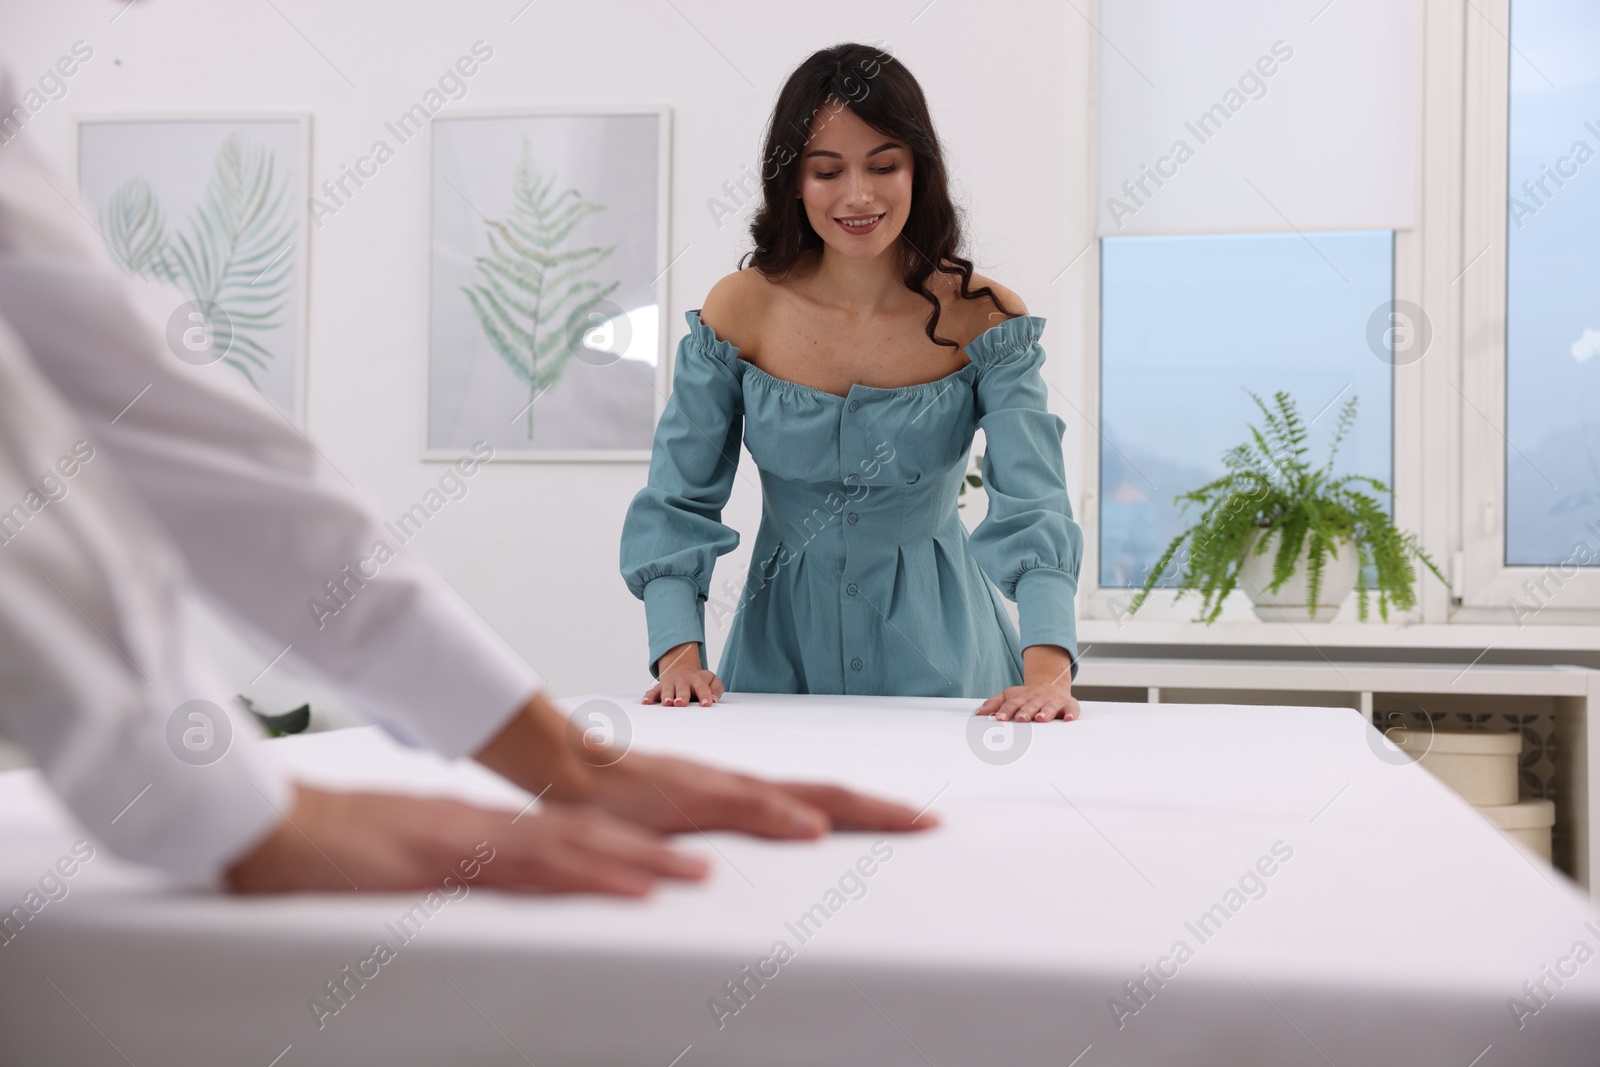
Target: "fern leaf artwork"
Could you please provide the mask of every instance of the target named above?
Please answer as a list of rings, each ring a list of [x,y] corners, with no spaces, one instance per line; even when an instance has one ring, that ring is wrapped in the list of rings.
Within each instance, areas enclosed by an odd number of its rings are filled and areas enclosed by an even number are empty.
[[[183,228],[169,236],[158,197],[143,178],[132,178],[117,189],[101,214],[103,234],[114,255],[130,272],[175,285],[194,300],[216,305],[229,319],[231,344],[223,359],[259,388],[258,374],[269,369],[274,356],[264,343],[266,334],[284,325],[293,268],[290,251],[293,228],[288,175],[281,174],[273,152],[233,134],[219,147],[202,200]]]
[[[513,374],[527,387],[526,435],[534,438],[534,402],[560,379],[592,324],[588,314],[621,284],[604,285],[587,277],[616,250],[616,246],[567,247],[574,231],[584,219],[606,207],[588,201],[570,187],[556,194],[554,175],[544,176],[534,169],[530,141],[524,137],[522,158],[512,182],[513,206],[508,219],[487,221],[490,254],[474,258],[480,281],[462,289],[478,319],[486,340]]]

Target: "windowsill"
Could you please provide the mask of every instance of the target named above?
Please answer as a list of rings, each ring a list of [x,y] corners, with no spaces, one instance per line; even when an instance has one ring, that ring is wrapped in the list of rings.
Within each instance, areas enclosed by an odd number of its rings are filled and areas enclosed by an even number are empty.
[[[1597,627],[1580,625],[1432,624],[1422,623],[1403,625],[1375,622],[1286,623],[1251,620],[1221,620],[1209,625],[1185,620],[1115,620],[1079,618],[1077,625],[1079,645],[1215,646],[1445,649],[1550,650],[1594,651],[1597,643]]]

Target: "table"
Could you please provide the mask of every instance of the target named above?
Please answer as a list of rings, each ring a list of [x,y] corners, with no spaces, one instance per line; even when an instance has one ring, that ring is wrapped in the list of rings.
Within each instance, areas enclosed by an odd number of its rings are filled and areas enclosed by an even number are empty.
[[[1354,709],[1086,703],[1081,721],[1014,728],[970,717],[975,701],[728,694],[715,708],[643,708],[631,691],[565,700],[571,710],[605,709],[638,749],[672,751],[763,773],[839,780],[937,810],[944,825],[920,836],[837,834],[816,843],[771,843],[719,833],[682,839],[715,863],[707,885],[664,888],[648,901],[529,897],[477,889],[430,912],[421,894],[240,899],[181,892],[100,852],[0,952],[0,1064],[336,1064],[939,1065],[1304,1064],[1469,1066],[1596,1063],[1600,1047],[1600,919],[1572,884],[1505,839],[1449,789],[1395,755]],[[320,783],[454,793],[506,807],[508,821],[528,798],[472,764],[448,764],[366,727],[271,742],[276,756]],[[0,776],[0,902],[14,902],[80,835],[29,770]],[[326,992],[336,978],[350,991],[342,1002]]]

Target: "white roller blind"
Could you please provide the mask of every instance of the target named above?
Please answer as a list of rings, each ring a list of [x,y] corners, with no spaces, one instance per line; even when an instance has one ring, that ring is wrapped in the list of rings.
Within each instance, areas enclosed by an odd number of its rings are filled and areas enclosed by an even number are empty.
[[[1348,229],[1402,229],[1414,226],[1422,31],[1419,0],[1100,0],[1098,11],[1098,232],[1102,235],[1215,232],[1281,232]]]

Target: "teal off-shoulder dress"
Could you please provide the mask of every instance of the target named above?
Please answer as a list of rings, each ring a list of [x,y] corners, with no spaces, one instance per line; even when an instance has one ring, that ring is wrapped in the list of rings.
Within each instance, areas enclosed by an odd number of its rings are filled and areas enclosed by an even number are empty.
[[[1064,647],[1078,672],[1074,602],[1084,539],[1068,502],[1061,445],[1065,424],[1046,407],[1040,316],[1016,316],[991,327],[965,347],[968,365],[936,381],[891,389],[853,385],[846,397],[774,377],[740,356],[738,349],[700,321],[698,309],[686,313],[689,331],[678,346],[672,396],[655,432],[648,483],[631,502],[621,535],[621,570],[629,590],[645,603],[651,673],[664,652],[687,641],[703,642],[714,561],[739,546],[740,535],[721,521],[744,441],[759,470],[764,505],[751,562],[717,673],[728,691],[986,698],[1023,681],[1021,649],[1038,643]],[[957,497],[977,428],[986,433],[983,473],[988,513],[969,536],[957,513]],[[1001,593],[1018,603],[1020,636],[1000,600]]]

